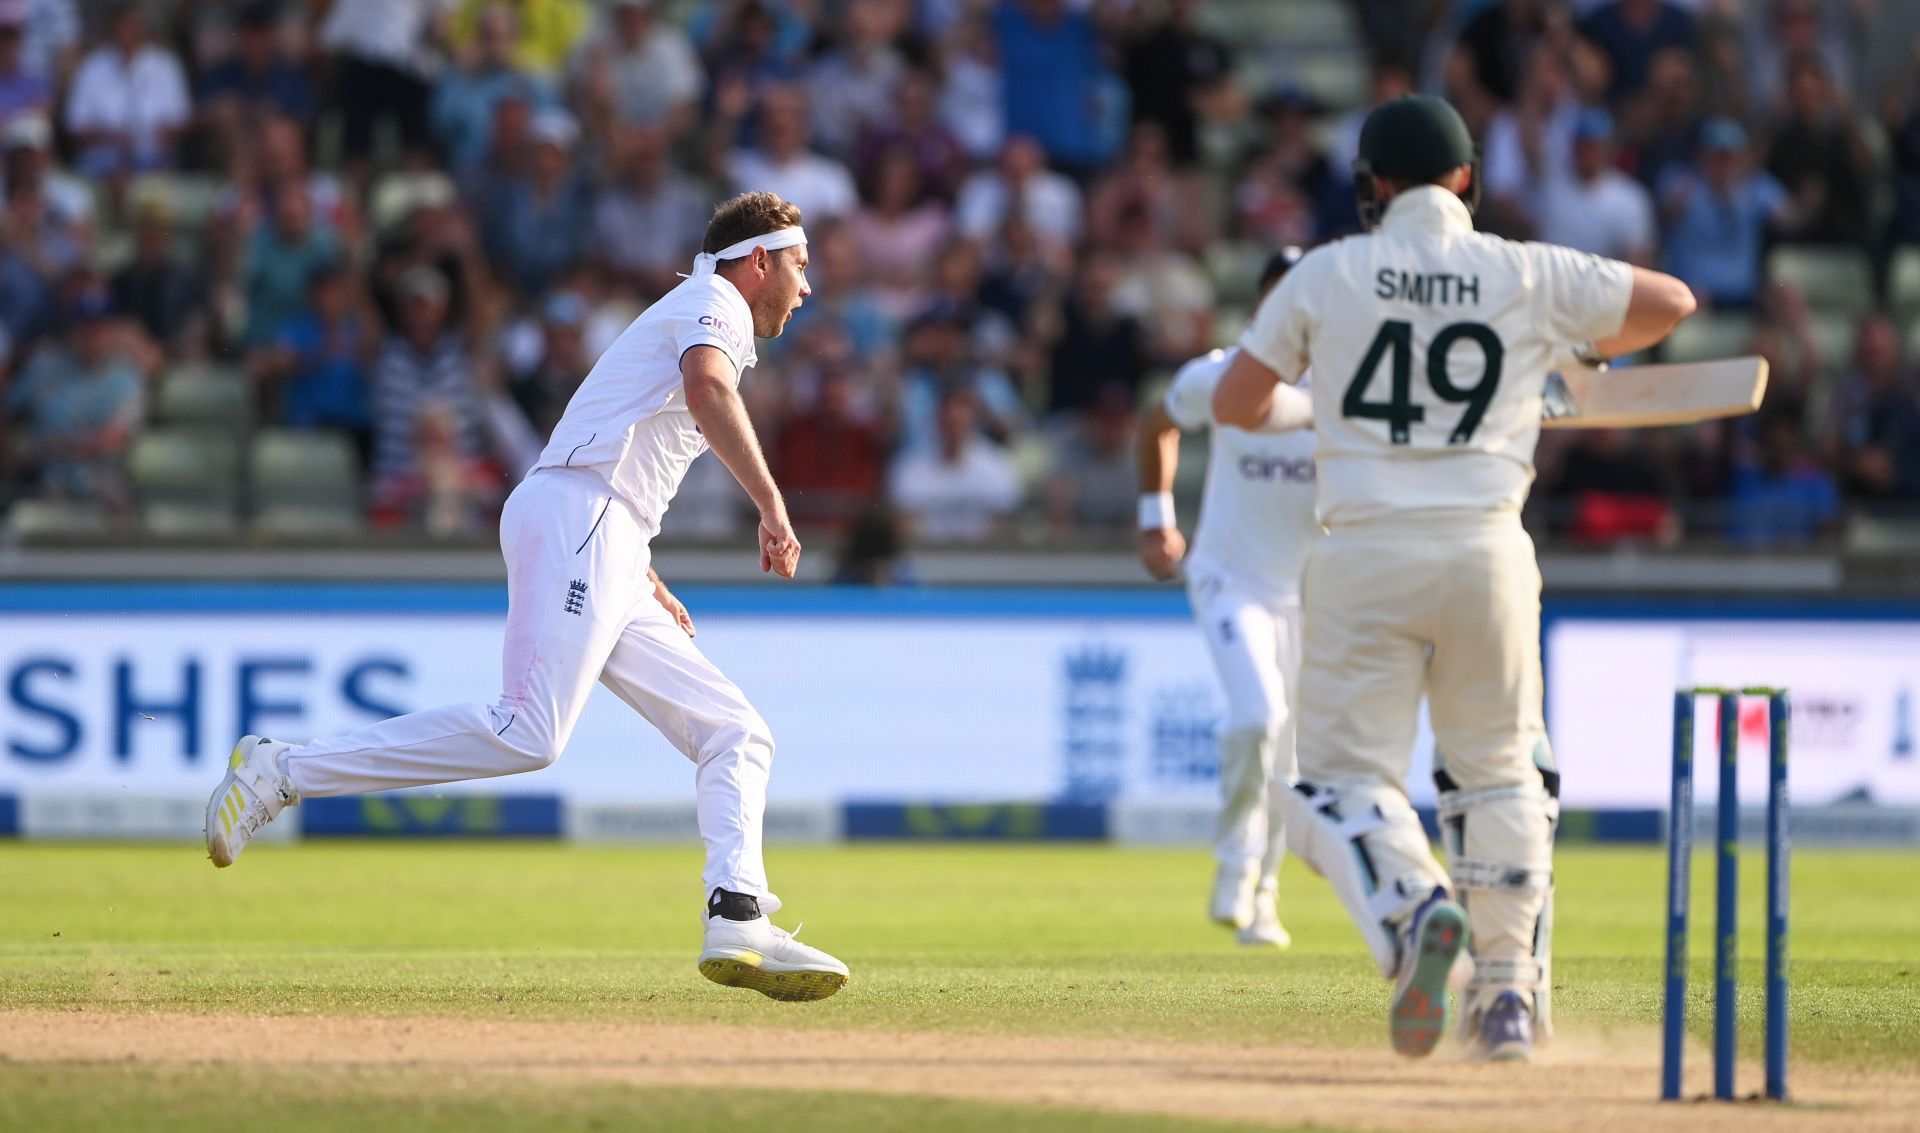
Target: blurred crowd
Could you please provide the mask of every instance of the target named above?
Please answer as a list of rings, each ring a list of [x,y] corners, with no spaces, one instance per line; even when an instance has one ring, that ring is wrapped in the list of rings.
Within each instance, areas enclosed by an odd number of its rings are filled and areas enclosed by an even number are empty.
[[[1774,390],[1756,418],[1686,430],[1555,433],[1542,442],[1536,524],[1551,536],[1592,544],[1699,537],[1787,547],[1833,535],[1850,508],[1920,500],[1920,417],[1903,304],[1920,305],[1920,167],[1920,106],[1909,79],[1868,91],[1860,62],[1877,14],[1874,0],[720,0],[152,0],[0,0],[0,499],[54,531],[145,531],[162,536],[489,538],[498,508],[602,349],[693,260],[712,204],[740,188],[771,189],[805,210],[814,293],[743,389],[796,518],[840,549],[847,578],[884,580],[906,546],[986,542],[1123,544],[1134,516],[1135,412],[1181,361],[1238,335],[1259,264],[1277,243],[1318,243],[1356,227],[1348,168],[1367,106],[1413,88],[1443,90],[1482,139],[1486,228],[1668,268],[1696,287],[1708,309],[1705,354],[1758,350],[1773,360]],[[710,456],[696,463],[661,537],[723,541],[751,529],[746,501]],[[1288,68],[1321,47],[1345,53],[1354,82],[1309,83]]]

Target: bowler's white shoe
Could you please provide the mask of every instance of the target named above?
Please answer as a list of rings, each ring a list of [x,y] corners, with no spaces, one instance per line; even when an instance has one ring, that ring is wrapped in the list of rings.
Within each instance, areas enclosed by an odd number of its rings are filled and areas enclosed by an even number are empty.
[[[765,916],[740,922],[713,915],[706,920],[704,948],[699,958],[699,969],[707,979],[725,986],[747,988],[781,1001],[808,1001],[828,998],[846,986],[850,976],[846,965],[827,953],[797,941],[792,934],[773,926]]]
[[[209,800],[206,812],[205,828],[208,856],[216,867],[229,867],[256,832],[299,798],[278,757],[294,745],[249,735],[242,738],[232,750],[226,775]]]
[[[1249,926],[1255,917],[1255,892],[1258,880],[1258,862],[1221,863],[1217,870],[1209,907],[1210,920],[1225,927],[1239,929]]]
[[[1239,929],[1237,938],[1240,945],[1286,948],[1291,944],[1290,934],[1284,928],[1277,915],[1276,890],[1262,886],[1255,894],[1253,917],[1247,925]]]

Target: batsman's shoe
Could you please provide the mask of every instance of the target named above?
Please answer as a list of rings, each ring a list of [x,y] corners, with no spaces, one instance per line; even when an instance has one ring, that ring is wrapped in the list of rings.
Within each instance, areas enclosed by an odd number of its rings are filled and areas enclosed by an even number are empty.
[[[1236,863],[1221,863],[1217,870],[1209,907],[1210,920],[1225,927],[1237,929],[1250,925],[1255,915],[1255,893],[1258,880],[1258,862]]]
[[[1412,914],[1400,942],[1400,968],[1390,1006],[1390,1030],[1393,1047],[1400,1054],[1415,1058],[1427,1056],[1439,1043],[1448,1028],[1450,1015],[1449,980],[1457,959],[1466,946],[1469,931],[1467,913],[1440,888],[1436,889]]]
[[[1475,1022],[1471,1037],[1474,1057],[1492,1061],[1531,1061],[1534,1045],[1534,1033],[1532,1013],[1525,996],[1515,990],[1509,989],[1500,992]]]
[[[1277,917],[1276,894],[1274,890],[1262,887],[1255,894],[1253,916],[1249,923],[1239,929],[1237,936],[1238,942],[1243,946],[1283,948],[1289,947],[1292,939]]]
[[[229,867],[259,829],[278,816],[285,807],[298,801],[298,796],[278,757],[294,745],[249,735],[242,738],[231,752],[227,773],[209,800],[204,823],[208,855],[216,867]]]
[[[830,997],[847,985],[849,968],[833,956],[795,940],[794,935],[772,925],[765,916],[742,921],[711,917],[706,921],[704,948],[699,959],[699,969],[706,978],[723,986],[748,988],[780,1001],[811,1001]]]

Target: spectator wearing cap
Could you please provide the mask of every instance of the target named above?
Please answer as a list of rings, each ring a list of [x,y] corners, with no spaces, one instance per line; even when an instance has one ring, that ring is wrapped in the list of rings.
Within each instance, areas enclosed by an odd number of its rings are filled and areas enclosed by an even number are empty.
[[[1126,87],[1104,66],[1103,48],[1090,14],[1071,9],[1065,0],[1002,0],[994,12],[994,30],[1004,78],[1007,132],[1035,138],[1050,161],[1066,169],[1091,172],[1117,153],[1123,141],[1127,111]]]
[[[681,29],[658,17],[655,0],[612,0],[605,14],[606,27],[584,47],[573,64],[573,82],[588,104],[605,108],[617,122],[660,130],[668,138],[676,136],[691,122],[706,88],[706,75],[688,37]]]
[[[1714,307],[1738,310],[1752,309],[1759,296],[1765,247],[1771,229],[1787,227],[1792,221],[1791,203],[1785,189],[1771,176],[1754,168],[1745,130],[1732,119],[1714,118],[1702,126],[1700,155],[1696,162],[1673,169],[1663,180],[1660,197],[1667,220],[1666,269],[1689,285],[1697,295]]]
[[[462,459],[477,459],[482,453],[482,397],[474,358],[448,318],[449,284],[446,276],[431,266],[421,265],[408,269],[394,284],[400,324],[375,357],[370,370],[373,440],[372,469],[378,496],[384,482],[402,482],[421,473],[416,461],[416,420],[429,401],[450,406],[452,426],[449,443],[453,452]]]
[[[339,430],[350,434],[364,451],[368,443],[371,415],[367,373],[370,356],[379,337],[357,280],[343,261],[329,260],[318,263],[307,274],[305,303],[279,325],[271,342],[254,353],[250,367],[265,391],[275,419],[290,428]]]
[[[556,291],[541,306],[540,328],[541,344],[537,362],[509,378],[509,393],[543,444],[550,435],[569,402],[594,362],[584,348],[584,334],[590,308],[580,295],[571,291]]]
[[[372,151],[374,128],[383,119],[394,122],[406,150],[415,157],[427,149],[430,137],[428,110],[437,44],[444,36],[448,5],[442,0],[333,0],[319,29],[319,44],[337,58],[332,91],[341,113],[341,146],[350,167],[361,174]]]
[[[1016,136],[1006,142],[996,168],[979,171],[963,184],[955,205],[955,221],[961,233],[977,241],[989,241],[1016,212],[1036,237],[1063,250],[1076,245],[1084,222],[1081,190],[1068,178],[1047,168],[1045,153],[1032,137]]]
[[[591,215],[590,195],[574,168],[572,153],[578,129],[565,111],[551,110],[537,115],[532,127],[533,150],[526,172],[503,185],[482,219],[482,240],[502,282],[525,295],[540,295],[556,277],[582,255]]]
[[[1610,114],[1598,108],[1582,111],[1574,126],[1571,176],[1553,180],[1540,187],[1538,213],[1539,239],[1597,255],[1643,265],[1651,263],[1659,239],[1652,199],[1645,187],[1613,165],[1613,122]]]
[[[23,113],[32,113],[44,116],[51,110],[54,92],[50,77],[44,72],[27,67],[23,49],[28,10],[27,0],[0,0],[0,123],[4,123]]]
[[[1814,56],[1802,56],[1789,67],[1785,117],[1776,125],[1766,155],[1766,168],[1791,195],[1800,224],[1797,239],[1822,242],[1859,242],[1867,236],[1872,189],[1872,157],[1855,124],[1850,106],[1838,95],[1823,65]]]
[[[245,340],[250,347],[268,343],[279,328],[300,308],[306,297],[308,279],[316,267],[341,256],[340,241],[332,228],[316,220],[310,195],[300,191],[281,191],[271,199],[269,221],[256,230],[250,243],[242,279],[247,312]]]
[[[1605,55],[1611,67],[1609,98],[1615,105],[1639,92],[1646,83],[1650,61],[1663,49],[1678,48],[1691,53],[1698,43],[1693,15],[1667,0],[1613,0],[1587,15],[1579,24],[1580,33]]]
[[[172,167],[177,139],[192,117],[192,107],[183,68],[174,53],[148,41],[145,17],[138,3],[124,2],[112,13],[109,41],[88,54],[75,72],[65,106],[64,125],[74,139],[79,168],[90,175],[101,176]]]
[[[39,466],[42,489],[57,496],[125,504],[127,498],[119,463],[127,444],[145,413],[141,373],[117,352],[110,302],[104,292],[84,290],[68,310],[68,328],[62,339],[41,349],[5,394],[6,417],[26,426],[28,458]]]
[[[0,162],[3,166],[6,199],[10,202],[24,194],[38,194],[42,201],[47,221],[59,228],[66,237],[82,248],[90,244],[95,220],[95,199],[91,186],[83,179],[58,168],[52,151],[52,126],[44,116],[29,112],[14,117],[0,132]]]
[[[202,113],[219,117],[231,125],[248,122],[268,113],[306,121],[313,113],[313,94],[305,72],[285,49],[280,33],[280,15],[277,6],[269,0],[254,0],[242,6],[234,21],[234,49],[230,56],[207,71],[199,82]]]
[[[1219,101],[1231,78],[1232,56],[1225,43],[1199,29],[1194,18],[1199,0],[1170,0],[1157,21],[1139,23],[1125,46],[1124,69],[1130,92],[1132,122],[1155,122],[1165,138],[1173,165],[1190,169],[1199,159],[1199,130],[1201,109]]]
[[[177,249],[168,206],[156,199],[137,205],[134,227],[134,252],[132,260],[111,279],[110,294],[116,311],[134,320],[151,338],[175,354],[201,349],[206,344],[208,291],[206,278]]]
[[[668,135],[656,126],[635,124],[622,127],[616,136],[616,173],[600,191],[593,207],[591,251],[623,284],[647,296],[660,296],[679,283],[675,273],[685,271],[699,249],[710,203],[692,187],[670,160]]]
[[[966,387],[955,387],[941,395],[936,414],[936,443],[921,449],[906,449],[896,460],[889,474],[889,498],[916,539],[934,543],[976,543],[996,535],[1021,500],[1021,484],[1010,458],[981,434],[977,394]]]
[[[475,168],[488,153],[496,103],[507,98],[521,99],[537,112],[552,103],[548,89],[532,75],[519,68],[514,58],[519,34],[514,10],[503,3],[490,3],[479,13],[473,45],[465,51],[462,64],[441,77],[435,87],[430,111],[435,137],[457,177]]]
[[[736,191],[767,190],[798,206],[807,221],[849,217],[858,206],[858,195],[850,173],[840,161],[811,150],[806,104],[800,87],[786,84],[768,87],[760,101],[758,140],[754,146],[734,150],[727,160],[729,181]]]
[[[843,159],[852,159],[860,136],[881,126],[890,113],[897,88],[907,68],[892,43],[902,30],[895,26],[896,5],[889,0],[847,0],[840,25],[839,43],[808,70],[805,80],[812,118],[812,134],[823,151]]]

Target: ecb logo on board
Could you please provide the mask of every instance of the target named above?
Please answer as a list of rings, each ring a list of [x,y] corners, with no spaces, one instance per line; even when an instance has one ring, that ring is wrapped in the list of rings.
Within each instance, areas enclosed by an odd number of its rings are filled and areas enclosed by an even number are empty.
[[[1156,692],[1151,730],[1150,775],[1154,784],[1183,785],[1216,781],[1219,776],[1219,760],[1215,737],[1218,717],[1211,688],[1206,683],[1164,687]]]
[[[1127,716],[1128,658],[1123,650],[1100,643],[1089,643],[1064,655],[1063,799],[1081,803],[1104,803],[1119,795],[1125,750],[1125,728]]]

